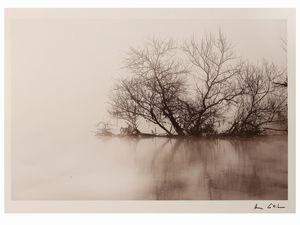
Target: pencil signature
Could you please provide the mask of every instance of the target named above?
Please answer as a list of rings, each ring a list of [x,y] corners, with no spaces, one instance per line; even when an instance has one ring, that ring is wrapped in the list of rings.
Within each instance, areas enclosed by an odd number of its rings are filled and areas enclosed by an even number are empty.
[[[260,206],[256,203],[254,207],[254,210],[258,210],[271,209],[276,209],[274,208],[279,209],[285,208],[285,206],[278,204],[280,203],[275,204],[277,203],[269,203],[268,205],[264,206]]]

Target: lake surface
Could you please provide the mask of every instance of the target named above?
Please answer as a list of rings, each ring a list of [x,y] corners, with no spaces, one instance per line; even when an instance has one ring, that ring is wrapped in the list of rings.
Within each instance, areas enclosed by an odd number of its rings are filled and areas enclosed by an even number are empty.
[[[287,152],[287,135],[249,138],[227,138],[222,139],[202,138],[179,139],[157,138],[140,139],[136,138],[119,138],[115,137],[99,138],[91,135],[89,142],[77,140],[70,140],[48,144],[46,149],[42,140],[30,151],[13,151],[12,186],[13,199],[40,200],[46,199],[53,200],[138,200],[214,200],[287,199]]]

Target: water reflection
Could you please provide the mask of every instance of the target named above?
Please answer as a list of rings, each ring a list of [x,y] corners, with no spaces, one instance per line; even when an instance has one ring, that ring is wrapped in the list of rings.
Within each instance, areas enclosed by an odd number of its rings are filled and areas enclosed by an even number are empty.
[[[92,136],[72,138],[73,142],[63,139],[58,143],[52,142],[45,145],[43,141],[35,142],[36,146],[29,151],[14,151],[12,194],[13,198],[19,200],[173,200],[186,200],[265,199],[287,199],[287,136],[274,136],[243,139],[239,138],[221,139],[203,138],[199,139],[135,138],[96,138]]]
[[[145,175],[150,175],[150,187],[145,193],[144,199],[171,200],[177,200],[182,199],[186,200],[199,199],[217,200],[226,199],[287,199],[287,142],[286,137],[261,137],[249,139],[211,139],[207,138],[197,139],[184,139],[142,140],[136,139],[135,142],[136,166],[142,170]],[[141,147],[147,145],[154,146],[151,148],[147,148],[148,154]]]

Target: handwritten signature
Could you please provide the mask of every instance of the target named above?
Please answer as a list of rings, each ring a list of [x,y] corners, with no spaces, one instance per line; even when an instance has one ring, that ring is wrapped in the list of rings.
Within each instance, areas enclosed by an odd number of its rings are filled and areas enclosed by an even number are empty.
[[[280,203],[274,204],[275,203],[270,203],[266,206],[262,207],[264,206],[260,206],[256,203],[254,207],[254,210],[260,210],[269,209],[273,209],[277,208],[278,209],[284,208],[286,207],[279,204]]]

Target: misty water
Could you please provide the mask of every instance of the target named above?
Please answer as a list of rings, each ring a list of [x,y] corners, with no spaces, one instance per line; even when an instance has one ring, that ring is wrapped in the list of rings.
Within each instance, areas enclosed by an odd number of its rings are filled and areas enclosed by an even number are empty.
[[[51,151],[24,153],[19,152],[16,156],[18,160],[13,170],[13,198],[31,200],[38,199],[65,200],[99,200],[103,199],[128,200],[179,200],[266,199],[287,199],[287,136],[273,136],[249,138],[197,138],[177,139],[159,138],[129,138],[111,137],[101,138],[92,136],[90,144],[77,142],[75,147],[71,143],[62,150],[56,147]]]

